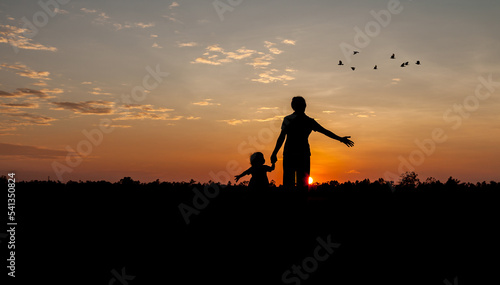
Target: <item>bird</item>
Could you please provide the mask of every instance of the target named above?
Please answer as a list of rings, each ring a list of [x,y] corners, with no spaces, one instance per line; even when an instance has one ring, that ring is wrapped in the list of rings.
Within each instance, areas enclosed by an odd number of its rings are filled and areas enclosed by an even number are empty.
[[[419,60],[417,60],[416,64],[419,65],[421,64]]]
[[[376,70],[378,69],[377,65],[375,65],[373,69]]]
[[[353,51],[353,55],[355,55],[359,53],[359,51]]]
[[[391,59],[395,59],[395,55],[394,52],[391,56]]]
[[[355,68],[355,67],[351,67],[351,68],[354,72]]]
[[[339,64],[337,65],[344,65],[341,60],[339,60]]]
[[[405,62],[405,65],[408,65],[409,63],[410,62]]]
[[[403,63],[402,62],[401,67],[405,67],[405,63]]]

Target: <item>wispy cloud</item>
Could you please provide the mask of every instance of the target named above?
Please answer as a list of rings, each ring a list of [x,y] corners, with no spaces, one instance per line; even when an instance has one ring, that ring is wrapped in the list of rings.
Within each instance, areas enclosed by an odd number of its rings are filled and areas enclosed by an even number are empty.
[[[281,82],[285,84],[286,84],[287,81],[294,80],[295,78],[287,74],[275,75],[275,73],[279,70],[274,69],[268,70],[267,70],[257,75],[260,77],[256,79],[252,79],[252,81],[268,84],[268,83],[277,82]]]
[[[218,103],[214,103],[210,101],[213,101],[213,99],[205,99],[205,100],[197,102],[192,103],[193,105],[202,106],[217,106],[221,105]]]
[[[19,63],[13,64],[2,63],[4,64],[0,64],[0,67],[3,67],[9,69],[18,71],[16,73],[16,74],[33,79],[46,80],[50,80],[49,76],[51,72],[45,71],[36,71],[23,64]]]
[[[161,107],[155,107],[148,104],[144,105],[140,104],[127,104],[120,107],[118,113],[120,117],[112,119],[117,121],[124,120],[144,120],[148,119],[153,120],[177,120],[182,119],[182,116],[175,117],[171,117],[167,112],[173,112],[174,109],[165,108]]]
[[[32,109],[37,108],[40,106],[36,103],[0,103],[0,106],[10,107],[17,108],[27,108]]]
[[[156,43],[153,43],[152,47],[154,48],[158,48],[159,49],[163,48],[163,47],[159,45],[159,44],[155,42]]]
[[[8,116],[17,117],[23,120],[19,121],[20,120],[14,120],[13,123],[17,125],[50,125],[50,121],[54,121],[57,119],[46,116],[36,114],[28,113],[14,113],[10,114],[7,114]]]
[[[173,9],[173,8],[181,6],[176,2],[172,2],[169,6],[169,9]]]
[[[54,10],[55,13],[58,14],[69,14],[69,12],[65,10],[61,9],[60,9],[56,7]]]
[[[9,156],[30,158],[43,159],[52,159],[66,156],[68,152],[63,150],[57,150],[26,145],[12,144],[4,143],[0,143],[0,156]]]
[[[111,93],[105,92],[101,92],[104,91],[100,88],[96,87],[95,88],[94,87],[90,93],[93,95],[112,95]]]
[[[95,9],[81,8],[80,10],[86,14],[90,14],[94,15],[92,23],[99,25],[107,25],[112,27],[116,30],[128,29],[133,28],[140,28],[144,29],[154,27],[155,23],[151,22],[147,23],[141,22],[126,22],[122,23],[112,20],[111,17],[104,12]]]
[[[234,125],[232,126],[238,125],[249,122],[252,120],[242,119],[231,119],[229,120],[219,120],[219,122],[224,122],[230,125]]]
[[[57,48],[49,46],[46,46],[42,44],[34,42],[31,38],[27,37],[35,32],[27,29],[20,28],[10,25],[0,25],[0,43],[6,43],[11,45],[16,48],[30,50],[35,50],[50,51],[54,52],[57,51]]]
[[[284,44],[291,45],[295,45],[296,43],[296,41],[288,39],[285,39],[281,42]]]
[[[348,174],[360,174],[360,172],[356,170],[350,170],[345,172]]]
[[[274,57],[269,54],[265,54],[265,55],[255,58],[254,59],[251,63],[245,63],[252,66],[255,68],[265,68],[270,65],[271,65],[272,62],[270,61],[274,60]]]
[[[214,65],[221,65],[221,63],[216,61],[213,61],[209,59],[201,57],[196,58],[194,61],[190,62],[192,63],[200,63]]]
[[[83,8],[79,9],[85,13],[95,13],[98,11],[94,9]]]
[[[376,116],[374,111],[365,111],[361,112],[358,112],[350,113],[351,116],[355,116],[359,118],[365,118],[374,117]]]
[[[72,111],[76,113],[83,114],[104,115],[113,114],[113,110],[114,102],[106,101],[98,100],[100,101],[94,101],[72,102],[50,102],[55,106],[54,110],[68,110]]]
[[[155,26],[155,24],[151,22],[146,24],[146,23],[139,22],[137,23],[132,24],[136,27],[143,28],[143,29],[153,27]]]
[[[35,96],[39,98],[44,99],[55,98],[52,96],[50,96],[44,92],[37,90],[26,88],[18,88],[13,92],[11,93],[3,91],[0,91],[0,97],[15,97],[32,96],[30,95]]]
[[[185,43],[178,43],[178,47],[193,47],[199,45],[195,42],[189,42]]]

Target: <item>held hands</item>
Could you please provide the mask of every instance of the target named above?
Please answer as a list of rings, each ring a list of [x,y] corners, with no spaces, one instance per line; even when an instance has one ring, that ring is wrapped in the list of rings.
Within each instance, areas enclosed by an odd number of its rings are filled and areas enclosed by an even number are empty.
[[[351,137],[349,136],[344,136],[346,137],[342,137],[338,140],[343,143],[347,146],[349,147],[353,147],[354,146],[354,142],[349,139]]]
[[[240,175],[236,175],[235,177],[235,181],[238,182],[241,177]]]

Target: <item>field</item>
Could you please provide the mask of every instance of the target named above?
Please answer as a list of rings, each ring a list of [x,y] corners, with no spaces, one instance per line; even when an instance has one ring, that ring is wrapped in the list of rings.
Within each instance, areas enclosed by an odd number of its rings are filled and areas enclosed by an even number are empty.
[[[498,260],[500,236],[498,232],[500,185],[494,182],[478,184],[464,184],[450,178],[447,182],[429,181],[423,183],[391,186],[383,181],[363,181],[314,185],[308,194],[289,192],[275,186],[261,193],[252,193],[244,186],[212,184],[155,182],[146,184],[125,177],[119,183],[99,182],[71,182],[65,183],[41,181],[21,182],[17,183],[17,220],[16,281],[26,283],[29,277],[50,284],[159,284],[158,280],[165,284],[489,284],[498,279]]]

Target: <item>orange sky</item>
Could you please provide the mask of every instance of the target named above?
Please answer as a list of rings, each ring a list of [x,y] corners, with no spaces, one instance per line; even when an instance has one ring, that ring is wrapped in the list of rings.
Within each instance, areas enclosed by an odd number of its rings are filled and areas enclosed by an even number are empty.
[[[263,152],[268,165],[283,116],[291,114],[290,99],[301,94],[307,101],[307,114],[339,136],[351,136],[356,145],[352,149],[315,132],[310,137],[312,153],[311,176],[318,182],[387,178],[392,180],[402,171],[415,170],[423,181],[430,176],[444,181],[450,176],[469,182],[499,180],[500,156],[499,142],[500,71],[497,11],[500,3],[480,0],[481,5],[459,0],[453,3],[401,2],[389,10],[389,1],[311,1],[281,1],[245,1],[230,11],[218,11],[209,3],[147,1],[139,8],[131,2],[107,1],[72,2],[57,7],[44,24],[33,20],[33,15],[43,9],[34,1],[21,1],[0,4],[0,15],[4,20],[0,26],[0,172],[15,171],[18,179],[104,180],[117,181],[126,176],[143,181],[206,181],[215,179],[213,173],[225,183],[227,175],[235,175],[249,167],[249,154],[255,150]],[[268,177],[281,184],[281,151],[277,167]],[[101,121],[111,124],[106,134],[99,126]],[[359,50],[359,54],[351,56],[349,48]],[[85,136],[85,131],[94,134],[93,140]],[[410,64],[403,68],[399,65],[407,60]],[[336,65],[341,59],[345,66]]]

